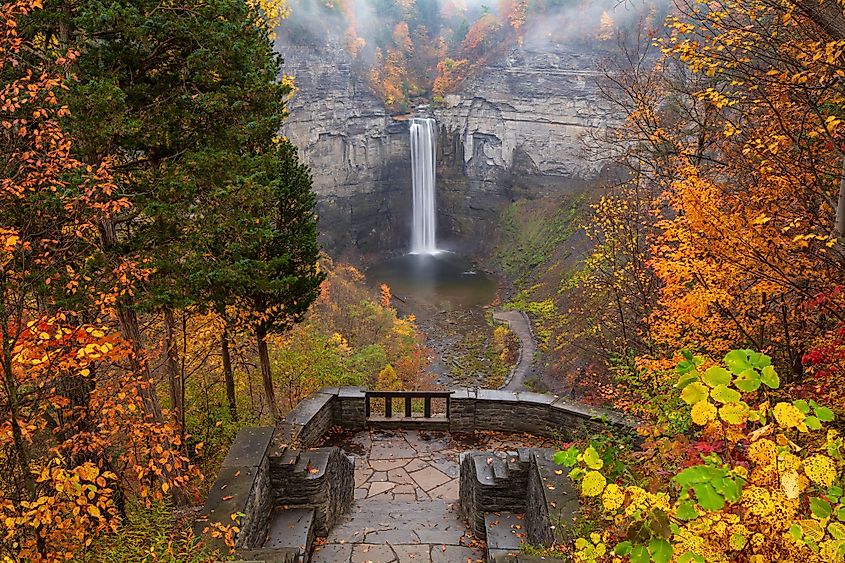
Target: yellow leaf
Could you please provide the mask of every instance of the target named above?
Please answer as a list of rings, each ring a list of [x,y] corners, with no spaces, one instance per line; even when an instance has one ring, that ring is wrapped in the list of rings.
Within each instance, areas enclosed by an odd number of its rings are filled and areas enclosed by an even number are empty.
[[[781,477],[781,485],[788,499],[796,499],[800,497],[801,487],[799,476],[796,470],[791,470],[784,473]]]
[[[89,481],[95,481],[99,474],[99,468],[91,463],[87,463],[77,468],[77,473],[82,480]]]
[[[717,415],[717,408],[707,400],[703,400],[696,403],[691,410],[691,417],[694,423],[703,426],[709,422],[715,420]]]

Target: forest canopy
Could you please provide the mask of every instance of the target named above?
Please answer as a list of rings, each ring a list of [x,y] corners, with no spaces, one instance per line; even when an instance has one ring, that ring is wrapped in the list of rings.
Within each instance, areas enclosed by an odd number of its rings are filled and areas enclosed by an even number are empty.
[[[463,82],[491,63],[508,56],[511,50],[526,43],[533,49],[544,49],[556,43],[581,43],[597,49],[614,46],[619,32],[631,31],[642,19],[649,28],[656,27],[666,14],[667,4],[650,2],[615,11],[617,3],[609,1],[560,1],[502,0],[488,4],[447,0],[333,0],[326,2],[315,0],[298,0],[289,4],[292,15],[279,26],[279,36],[291,42],[322,42],[326,36],[343,45],[353,60],[354,68],[389,109],[399,112],[407,112],[414,97],[443,104],[445,95],[458,91]]]

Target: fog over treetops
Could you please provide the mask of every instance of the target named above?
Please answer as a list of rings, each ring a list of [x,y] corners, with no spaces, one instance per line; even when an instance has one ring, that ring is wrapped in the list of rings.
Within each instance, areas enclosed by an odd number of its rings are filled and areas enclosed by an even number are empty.
[[[658,27],[666,15],[667,2],[620,3],[616,0],[501,0],[497,2],[441,0],[296,0],[290,3],[291,14],[276,31],[285,42],[318,44],[333,41],[341,43],[355,61],[355,70],[363,74],[372,89],[391,110],[406,111],[412,98],[427,98],[438,104],[446,94],[457,91],[465,80],[487,64],[518,46],[534,51],[552,50],[560,44],[580,44],[593,48],[610,47],[634,29],[647,34]]]

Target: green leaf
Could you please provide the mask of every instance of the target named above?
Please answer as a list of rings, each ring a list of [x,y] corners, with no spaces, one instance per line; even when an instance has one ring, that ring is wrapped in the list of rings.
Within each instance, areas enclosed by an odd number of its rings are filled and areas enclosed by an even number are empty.
[[[832,507],[828,502],[820,498],[814,497],[810,499],[810,507],[812,514],[816,517],[820,519],[824,519],[831,515],[832,511]]]
[[[723,496],[719,494],[711,484],[707,483],[699,483],[692,486],[695,492],[698,503],[703,509],[710,511],[717,511],[722,509],[725,504],[725,500]]]
[[[739,374],[748,369],[753,367],[748,358],[749,355],[747,350],[734,350],[725,355],[724,362],[734,374]]]
[[[709,478],[705,477],[704,470],[707,466],[700,465],[687,468],[682,471],[673,478],[685,488],[690,488],[695,484],[709,480]]]
[[[683,375],[695,370],[696,366],[692,361],[688,360],[682,360],[677,364],[676,369],[676,373]]]
[[[705,465],[698,465],[684,469],[684,470],[674,477],[677,482],[686,488],[690,488],[695,484],[708,482],[726,475],[726,471],[720,468],[712,467]]]
[[[687,552],[680,556],[678,560],[679,563],[705,563],[705,559],[701,556],[695,553],[691,552]]]
[[[799,525],[795,524],[790,526],[789,531],[790,535],[796,540],[800,542],[803,537],[803,531]]]
[[[742,481],[738,479],[734,479],[727,477],[714,479],[711,483],[718,493],[724,496],[729,502],[735,502],[740,499],[742,488]]]
[[[735,549],[740,550],[744,548],[747,542],[747,538],[744,535],[736,533],[731,535],[730,543],[731,547]]]
[[[651,557],[645,545],[635,545],[630,554],[630,559],[632,563],[650,563]]]
[[[779,387],[780,381],[779,377],[774,368],[770,365],[765,367],[761,371],[761,382],[770,388],[774,389]]]
[[[845,527],[840,524],[836,522],[831,522],[827,527],[828,531],[834,539],[839,540],[845,539]]]
[[[589,446],[583,453],[583,460],[588,467],[592,469],[601,469],[603,465],[603,461],[593,446]]]
[[[734,382],[734,385],[743,392],[752,392],[757,390],[761,383],[760,375],[755,369],[748,369],[739,374]]]
[[[806,400],[801,399],[793,401],[792,405],[805,415],[809,413],[810,409],[809,405]]]
[[[709,389],[706,386],[699,382],[694,382],[686,386],[681,393],[681,398],[688,404],[693,405],[698,402],[707,398]]]
[[[755,368],[759,370],[767,367],[771,365],[771,357],[767,355],[757,352],[751,352],[748,356],[748,360]]]
[[[719,414],[722,419],[730,424],[737,425],[741,424],[748,419],[750,408],[746,403],[739,401],[741,402],[728,403],[719,409]]]
[[[702,380],[711,387],[715,387],[719,385],[728,385],[731,380],[731,375],[729,371],[719,366],[714,366],[707,369],[703,375]]]
[[[804,421],[808,428],[812,430],[820,430],[822,427],[821,423],[817,417],[813,416],[807,416]]]
[[[567,467],[573,467],[577,463],[577,459],[580,452],[575,446],[570,446],[567,450],[558,452],[553,455],[552,459],[554,463]]]
[[[832,422],[835,418],[834,412],[830,409],[826,407],[819,406],[814,408],[814,413],[819,420],[823,422]]]
[[[692,362],[694,357],[692,353],[689,349],[683,349],[681,352],[682,355],[687,361]]]
[[[677,386],[680,389],[684,389],[688,385],[701,379],[697,371],[692,371],[692,372],[682,375],[679,379]]]
[[[622,556],[628,555],[632,550],[632,542],[628,541],[617,543],[614,549],[614,553],[617,555]]]
[[[648,550],[652,558],[655,563],[668,563],[672,557],[673,549],[670,543],[665,538],[653,538],[649,541]]]
[[[833,486],[828,489],[828,496],[831,497],[841,497],[843,494],[843,490],[841,487],[837,486]]]
[[[678,504],[676,508],[676,515],[679,519],[687,521],[692,520],[700,516],[695,507],[694,502],[690,501],[683,501]]]
[[[720,384],[713,388],[710,394],[715,401],[722,403],[735,403],[741,399],[740,393],[735,390],[728,388],[726,385]]]

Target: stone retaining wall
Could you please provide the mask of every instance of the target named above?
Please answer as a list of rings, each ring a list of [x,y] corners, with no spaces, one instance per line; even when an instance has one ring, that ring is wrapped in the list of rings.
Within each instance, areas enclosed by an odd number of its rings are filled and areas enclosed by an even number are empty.
[[[235,546],[246,548],[260,547],[266,534],[273,507],[283,504],[311,504],[316,508],[318,531],[328,529],[352,501],[352,467],[340,451],[317,454],[311,449],[334,425],[349,430],[361,430],[376,422],[367,421],[365,409],[366,390],[355,387],[325,388],[302,401],[276,428],[246,428],[239,431],[202,511],[198,531],[214,522],[232,525],[231,514],[244,513]],[[440,430],[455,432],[489,431],[524,432],[546,437],[572,437],[584,431],[600,431],[608,428],[631,429],[635,422],[616,413],[585,407],[555,396],[535,393],[477,389],[458,389],[452,394],[449,421],[440,423]],[[521,491],[536,491],[537,506],[552,506],[548,500],[540,498],[543,464],[534,462],[533,471],[541,471],[537,476],[523,475],[518,486]],[[326,458],[314,466],[326,472],[326,479],[312,479],[310,489],[302,480],[304,476],[293,469],[312,454],[314,460]],[[425,427],[426,419],[390,419],[392,426],[409,429]],[[293,490],[305,491],[307,498],[290,496]],[[521,470],[510,463],[515,478]],[[547,516],[554,521],[554,513]]]
[[[224,461],[215,483],[211,487],[208,497],[195,526],[195,532],[199,537],[206,528],[216,523],[226,526],[238,525],[241,529],[236,538],[236,547],[251,548],[260,546],[267,532],[273,506],[269,467],[269,460],[267,454],[274,432],[273,427],[254,427],[240,429]],[[238,523],[232,519],[232,515],[240,513],[244,515]],[[217,547],[225,548],[223,540],[217,540]]]

